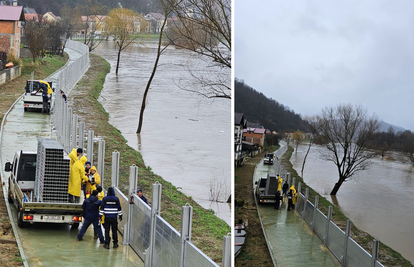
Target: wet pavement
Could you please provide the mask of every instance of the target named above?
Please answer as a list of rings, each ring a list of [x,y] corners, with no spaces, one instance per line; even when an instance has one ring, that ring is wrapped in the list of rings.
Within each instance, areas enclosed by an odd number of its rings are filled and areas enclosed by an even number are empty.
[[[414,166],[402,154],[388,152],[387,156],[396,160],[383,160],[379,158],[373,159],[371,167],[343,184],[337,194],[336,198],[332,198],[329,194],[338,178],[337,171],[334,164],[321,159],[321,153],[325,150],[319,146],[313,146],[307,158],[304,173],[304,181],[315,190],[337,206],[358,228],[363,230],[399,252],[407,259],[414,263],[414,254],[412,253],[414,244],[414,233],[413,229],[414,215]],[[292,153],[291,162],[296,170],[301,170],[303,159],[307,149],[307,145],[300,145],[297,153]]]
[[[182,188],[182,192],[189,196],[206,209],[213,209],[218,217],[230,224],[231,218],[230,204],[225,203],[231,191],[231,143],[231,101],[222,99],[208,100],[194,95],[179,88],[176,83],[192,80],[186,68],[190,67],[196,72],[205,72],[208,68],[204,62],[191,57],[190,53],[182,49],[176,49],[169,47],[160,59],[160,65],[151,86],[144,116],[143,131],[139,137],[136,133],[143,93],[155,60],[155,50],[157,42],[145,41],[146,48],[139,48],[135,46],[122,52],[118,77],[115,73],[117,55],[112,42],[104,42],[93,52],[103,57],[111,64],[111,71],[107,76],[100,100],[101,104],[110,115],[109,122],[121,131],[130,146],[141,153],[146,165],[151,167],[154,172],[177,187]],[[210,201],[210,190],[212,186],[219,195],[219,202]],[[195,82],[191,88],[197,88],[200,84]]]
[[[120,245],[119,249],[115,249],[106,250],[93,239],[92,225],[84,237],[84,241],[80,242],[76,242],[76,237],[78,233],[78,229],[71,229],[71,226],[58,224],[35,224],[29,225],[25,228],[18,229],[18,234],[21,239],[28,262],[30,266],[89,266],[97,264],[100,266],[145,266],[140,259],[132,250],[129,246]],[[51,131],[50,116],[37,112],[25,112],[23,106],[23,102],[19,101],[8,115],[3,130],[3,137],[1,141],[1,166],[4,166],[5,162],[13,160],[14,153],[19,150],[24,150],[37,151],[37,137],[50,137],[52,133]],[[16,221],[17,210],[13,207],[13,220]],[[6,187],[7,183],[8,173],[5,173]],[[122,242],[122,236],[120,236],[120,242]]]
[[[311,232],[310,227],[301,219],[299,214],[295,210],[287,211],[287,199],[285,198],[279,210],[274,209],[273,204],[262,204],[257,206],[261,217],[270,253],[272,254],[277,263],[277,266],[287,266],[291,267],[312,266],[316,267],[331,266],[340,266],[339,262],[335,258],[315,234]],[[256,167],[254,174],[253,181],[257,181],[262,177],[266,176],[269,171],[273,173],[273,165],[264,165],[262,160]]]

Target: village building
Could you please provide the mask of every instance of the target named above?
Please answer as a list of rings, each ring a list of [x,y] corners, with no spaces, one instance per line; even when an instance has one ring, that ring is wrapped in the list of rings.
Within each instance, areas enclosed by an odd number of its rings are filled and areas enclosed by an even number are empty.
[[[15,48],[17,58],[21,57],[20,56],[20,49],[21,37],[23,26],[22,28],[25,18],[22,6],[14,6],[0,5],[0,52],[8,53],[11,49]]]

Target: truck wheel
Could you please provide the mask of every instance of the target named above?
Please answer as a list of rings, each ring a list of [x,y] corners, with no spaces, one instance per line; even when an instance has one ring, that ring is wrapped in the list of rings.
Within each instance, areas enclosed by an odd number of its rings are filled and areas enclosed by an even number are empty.
[[[75,229],[79,228],[79,223],[74,223],[73,225],[72,223],[72,228]]]
[[[23,210],[21,210],[20,212],[19,210],[17,222],[19,228],[24,228],[25,224],[25,222],[23,220]],[[20,207],[19,208],[20,210]]]
[[[8,191],[8,199],[9,203],[14,203],[14,201],[12,197],[9,195],[11,195],[10,188]]]
[[[24,110],[25,111],[27,111],[29,109],[25,107]]]

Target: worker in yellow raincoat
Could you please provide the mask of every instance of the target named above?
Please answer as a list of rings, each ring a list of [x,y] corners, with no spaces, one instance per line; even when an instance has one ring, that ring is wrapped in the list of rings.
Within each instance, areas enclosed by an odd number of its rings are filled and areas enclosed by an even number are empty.
[[[292,189],[292,201],[293,207],[294,209],[297,199],[297,193],[295,188],[293,184],[290,188],[291,191]]]
[[[75,148],[69,153],[68,157],[70,158],[70,166],[72,167],[74,163],[78,160],[80,155],[82,155],[83,151],[83,149],[81,148],[75,149]]]
[[[54,92],[53,91],[51,88],[49,83],[45,81],[41,80],[39,82],[46,85],[47,87],[47,94],[50,95]]]
[[[283,179],[279,176],[281,175],[277,175],[278,179],[278,184],[277,191],[281,191],[282,187]]]
[[[87,160],[86,156],[82,156],[80,159],[75,162],[71,168],[70,172],[69,183],[68,194],[69,192],[69,202],[72,203],[78,203],[80,202],[81,190],[81,185],[82,181],[88,181],[88,177],[85,174],[85,170],[84,165]]]
[[[97,190],[97,186],[100,185],[101,181],[100,175],[97,172],[97,170],[95,166],[92,166],[90,170],[90,176],[88,181],[86,184],[86,192],[90,194],[93,190]],[[93,176],[93,179],[90,178]]]

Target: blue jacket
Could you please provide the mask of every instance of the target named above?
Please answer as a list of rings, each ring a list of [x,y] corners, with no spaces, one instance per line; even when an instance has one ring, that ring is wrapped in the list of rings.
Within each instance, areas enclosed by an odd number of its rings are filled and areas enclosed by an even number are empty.
[[[118,215],[122,216],[122,209],[120,203],[119,198],[115,196],[115,194],[114,190],[111,186],[108,190],[107,196],[102,199],[101,208],[99,212],[100,215],[105,215],[105,218],[117,218],[117,214]]]
[[[99,216],[99,209],[101,205],[101,202],[96,196],[90,195],[90,197],[84,200],[82,207],[85,212],[85,219],[89,221],[93,221],[98,220]]]
[[[148,204],[148,200],[143,196],[145,195],[142,195],[141,198],[146,204]]]

